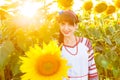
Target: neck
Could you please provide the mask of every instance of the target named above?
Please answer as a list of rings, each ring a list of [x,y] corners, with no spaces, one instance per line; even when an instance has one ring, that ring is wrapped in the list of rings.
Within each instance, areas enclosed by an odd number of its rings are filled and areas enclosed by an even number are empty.
[[[72,46],[76,44],[76,37],[74,35],[69,37],[64,37],[64,44],[70,46]]]

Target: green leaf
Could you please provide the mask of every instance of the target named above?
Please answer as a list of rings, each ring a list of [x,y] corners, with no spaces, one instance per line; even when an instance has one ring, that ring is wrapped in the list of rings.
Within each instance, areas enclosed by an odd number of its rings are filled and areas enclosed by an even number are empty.
[[[20,72],[19,68],[21,64],[20,61],[19,56],[21,56],[21,53],[19,52],[15,52],[17,53],[13,53],[10,58],[9,60],[10,66],[13,76],[15,76],[20,73]]]
[[[116,69],[112,70],[114,77],[119,77],[120,75],[120,69],[118,69],[114,68]]]
[[[113,38],[116,43],[116,44],[120,45],[120,30],[116,31],[116,32],[113,36]]]
[[[110,45],[112,45],[112,43],[109,37],[110,36],[108,36],[104,38],[105,42],[109,44]]]
[[[106,69],[108,65],[107,59],[106,61],[105,59],[100,61],[101,62],[101,66],[105,68]]]
[[[112,26],[107,26],[106,29],[107,36],[108,35],[114,34],[115,30],[116,29]]]
[[[96,56],[96,60],[97,64],[98,64],[102,67],[106,69],[108,65],[108,62],[103,54],[100,54]]]
[[[8,41],[3,42],[0,47],[0,68],[3,68],[6,63],[7,65],[8,59],[13,51],[14,51],[14,46],[12,42],[8,40]]]

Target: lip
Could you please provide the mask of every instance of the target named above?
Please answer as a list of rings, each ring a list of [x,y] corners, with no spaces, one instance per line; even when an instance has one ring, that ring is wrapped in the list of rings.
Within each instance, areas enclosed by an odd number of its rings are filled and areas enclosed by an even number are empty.
[[[64,34],[69,34],[70,31],[64,31]]]

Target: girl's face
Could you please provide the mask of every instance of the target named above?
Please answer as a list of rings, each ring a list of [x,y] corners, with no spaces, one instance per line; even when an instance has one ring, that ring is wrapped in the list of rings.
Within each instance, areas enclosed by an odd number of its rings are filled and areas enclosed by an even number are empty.
[[[62,22],[64,23],[60,23],[60,30],[64,37],[69,37],[73,35],[74,35],[75,30],[77,29],[77,25],[75,24],[73,25],[66,22]]]

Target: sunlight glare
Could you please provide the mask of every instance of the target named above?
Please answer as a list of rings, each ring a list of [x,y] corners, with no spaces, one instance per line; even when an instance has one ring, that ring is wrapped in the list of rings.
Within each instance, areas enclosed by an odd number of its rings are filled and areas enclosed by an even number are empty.
[[[83,2],[84,1],[78,0],[74,0],[74,4],[72,8],[73,8],[74,11],[80,10],[82,6]]]
[[[25,2],[23,6],[19,7],[19,10],[22,15],[28,17],[33,17],[37,11],[39,7],[40,4],[39,3],[31,2]]]
[[[95,7],[97,3],[97,1],[96,0],[92,0],[93,4],[93,7]]]
[[[4,5],[5,3],[5,1],[3,0],[0,1],[0,6]]]
[[[94,14],[91,14],[90,17],[91,21],[94,21]]]
[[[4,6],[2,5],[7,4],[10,3],[4,0],[0,0],[0,6]]]
[[[59,11],[59,9],[57,5],[57,3],[55,3],[50,6],[49,7],[49,11],[48,9],[49,13],[51,13],[57,11]]]
[[[104,0],[105,2],[109,4],[113,4],[113,1],[111,0]]]
[[[46,4],[52,3],[54,0],[46,0],[46,2],[45,0]]]
[[[118,18],[117,13],[116,13],[112,14],[112,15],[116,21]]]

